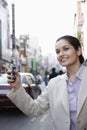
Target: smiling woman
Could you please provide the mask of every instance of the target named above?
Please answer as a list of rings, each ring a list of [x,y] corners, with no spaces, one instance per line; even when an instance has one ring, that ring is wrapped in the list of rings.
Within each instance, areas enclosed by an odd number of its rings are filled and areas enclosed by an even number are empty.
[[[79,65],[79,60],[81,64],[84,62],[84,59],[82,55],[82,51],[80,43],[78,39],[72,36],[66,35],[67,36],[60,37],[56,42],[56,46],[55,47],[57,55],[57,58],[59,62],[62,66],[66,67],[66,68],[71,65],[71,66],[74,65],[76,64],[74,63],[78,63],[78,67]]]
[[[79,40],[75,37],[68,35],[67,35],[60,37],[56,42],[55,47],[57,54],[57,58],[60,63],[65,67],[66,67],[66,73],[59,76],[59,75],[54,78],[52,78],[42,92],[36,99],[32,99],[30,95],[27,94],[23,87],[21,87],[20,80],[19,81],[20,77],[19,72],[15,73],[16,77],[16,81],[13,83],[8,79],[9,81],[9,85],[10,83],[12,88],[11,90],[7,95],[10,100],[25,114],[32,117],[42,115],[40,114],[44,114],[49,108],[51,111],[52,119],[54,123],[54,130],[83,130],[87,129],[87,82],[87,78],[86,80],[87,74],[87,66],[84,65],[84,58],[82,54],[81,47]],[[11,77],[10,73],[9,75],[10,70],[8,70],[8,77]],[[81,121],[79,124],[79,120]],[[66,124],[67,121],[67,126]]]
[[[74,64],[75,66],[75,63],[79,63],[80,60],[81,65],[84,61],[84,57],[82,56],[82,52],[81,45],[78,39],[72,36],[67,35],[62,37],[61,36],[58,40],[57,38],[55,49],[56,49],[57,57],[58,60],[61,65],[67,68],[69,66]]]

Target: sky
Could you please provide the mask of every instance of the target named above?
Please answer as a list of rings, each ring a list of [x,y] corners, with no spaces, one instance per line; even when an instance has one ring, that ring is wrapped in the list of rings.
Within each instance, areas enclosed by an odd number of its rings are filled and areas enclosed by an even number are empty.
[[[7,0],[9,6],[10,18],[10,25],[11,23],[11,9],[12,11],[11,4],[14,3],[15,5],[15,34],[18,39],[20,37],[18,36],[25,34],[29,34],[30,38],[33,38],[37,40],[39,45],[41,46],[42,53],[43,55],[47,55],[50,53],[54,55],[55,55],[55,43],[57,39],[58,38],[63,35],[70,34],[68,35],[73,35],[74,19],[74,14],[76,10],[75,4],[76,2],[76,0],[13,0]]]

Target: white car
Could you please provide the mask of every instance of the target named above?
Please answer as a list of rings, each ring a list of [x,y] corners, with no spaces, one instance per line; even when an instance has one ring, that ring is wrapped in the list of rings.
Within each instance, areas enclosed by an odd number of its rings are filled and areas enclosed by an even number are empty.
[[[29,73],[20,73],[21,79],[21,83],[23,88],[24,87],[27,93],[34,99],[38,97],[38,95],[42,94],[41,93],[41,90],[39,86],[37,86],[35,82],[35,78],[33,74]],[[0,109],[7,108],[16,108],[16,106],[11,102],[7,96],[6,96],[9,91],[11,88],[11,87],[7,82],[8,78],[7,80],[7,74],[0,74]]]
[[[33,99],[34,99],[38,97],[41,93],[41,89],[39,85],[36,84],[36,81],[34,75],[30,73],[26,73],[20,72],[21,77],[21,81],[23,88],[24,86],[27,92],[28,94],[29,92],[29,96],[30,94]]]

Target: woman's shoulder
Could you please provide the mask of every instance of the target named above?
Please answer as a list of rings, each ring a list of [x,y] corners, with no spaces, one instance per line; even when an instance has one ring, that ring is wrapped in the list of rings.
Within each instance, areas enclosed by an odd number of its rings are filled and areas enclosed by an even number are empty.
[[[57,91],[57,93],[60,92],[65,85],[66,83],[66,78],[65,74],[57,76],[56,77],[51,79],[48,84],[47,89],[49,93],[53,93]]]
[[[65,74],[59,75],[51,79],[50,78],[49,84],[57,84],[62,81],[63,82],[66,78],[66,72]]]

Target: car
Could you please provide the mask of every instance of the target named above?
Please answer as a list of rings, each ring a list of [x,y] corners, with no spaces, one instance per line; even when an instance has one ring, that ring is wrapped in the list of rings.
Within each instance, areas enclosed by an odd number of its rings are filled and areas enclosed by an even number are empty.
[[[36,84],[36,80],[33,74],[29,73],[26,73],[20,72],[21,78],[21,82],[23,87],[25,87],[27,93],[34,99],[38,97],[38,95],[40,95],[42,91],[41,90],[40,86]]]
[[[33,74],[29,73],[20,72],[21,80],[22,87],[24,87],[27,93],[34,99],[38,97],[38,95],[42,94],[41,93],[41,90],[39,86],[36,85],[35,78]],[[10,99],[6,96],[9,91],[10,91],[11,87],[8,83],[7,81],[8,79],[7,78],[7,74],[0,74],[0,109],[13,108],[18,108],[9,100]]]

